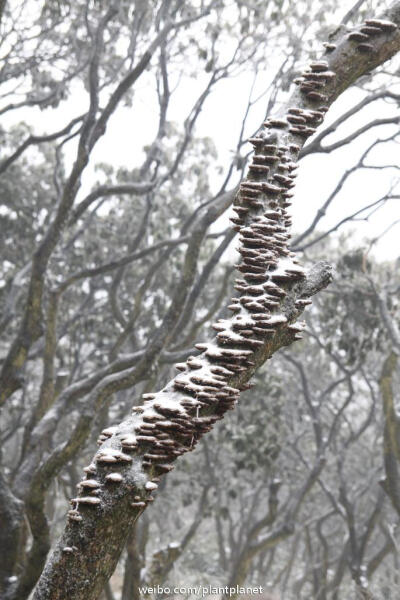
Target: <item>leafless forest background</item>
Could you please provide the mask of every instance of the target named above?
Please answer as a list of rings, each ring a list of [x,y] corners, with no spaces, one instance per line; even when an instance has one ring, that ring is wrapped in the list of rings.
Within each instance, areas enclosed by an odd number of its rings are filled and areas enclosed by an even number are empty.
[[[28,599],[40,574],[52,543],[58,538],[83,468],[91,459],[101,429],[121,421],[142,394],[162,387],[174,373],[174,365],[194,353],[194,343],[213,335],[209,325],[222,315],[233,288],[236,236],[227,219],[238,184],[248,168],[252,116],[261,106],[264,118],[276,111],[305,62],[320,55],[339,23],[331,18],[341,8],[338,0],[265,0],[229,1],[127,0],[115,3],[17,0],[1,3],[0,133],[2,138],[0,192],[1,255],[0,278],[1,365],[0,586],[4,593],[18,585],[13,600]],[[155,502],[137,521],[114,575],[104,591],[106,600],[139,599],[139,585],[262,585],[267,600],[299,600],[395,599],[399,597],[400,441],[398,406],[399,300],[399,246],[384,261],[374,250],[398,221],[400,65],[396,58],[357,83],[362,100],[351,102],[308,141],[299,166],[309,171],[309,186],[313,188],[312,161],[326,154],[333,163],[346,151],[347,165],[315,213],[307,210],[308,227],[300,231],[294,221],[292,246],[305,266],[323,258],[334,266],[334,281],[306,311],[304,340],[276,354],[256,375],[253,388],[242,394],[239,405],[163,480]],[[114,167],[107,135],[115,122],[139,111],[143,93],[157,100],[152,140],[127,156],[125,167]],[[215,93],[226,86],[225,109],[238,135],[234,147],[219,148],[198,124]],[[169,116],[181,86],[188,86],[200,74],[206,85],[178,121]],[[387,3],[367,0],[340,14],[342,29],[385,9]],[[370,241],[349,233],[348,224],[373,219],[384,210],[388,221]],[[230,84],[244,72],[254,77],[244,110],[239,110]],[[376,172],[374,199],[363,202],[363,173]],[[150,345],[157,349],[145,372],[134,369]],[[71,121],[63,113],[73,100],[78,110]],[[109,164],[96,156],[98,146],[111,155]],[[275,70],[263,87],[266,61]],[[324,214],[334,215],[335,224],[324,227]],[[148,47],[155,49],[150,61],[144,59]]]

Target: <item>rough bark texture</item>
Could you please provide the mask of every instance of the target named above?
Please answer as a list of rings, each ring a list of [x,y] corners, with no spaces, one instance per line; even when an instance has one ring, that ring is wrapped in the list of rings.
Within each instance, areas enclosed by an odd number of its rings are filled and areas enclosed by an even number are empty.
[[[13,495],[2,474],[0,472],[0,523],[7,523],[8,527],[0,526],[0,553],[2,558],[0,562],[0,594],[6,587],[8,577],[9,573],[17,569],[18,559],[20,552],[19,546],[21,541],[19,533],[20,527],[20,523],[23,517],[22,502]]]
[[[400,426],[399,418],[396,412],[393,388],[393,379],[399,358],[396,352],[392,351],[388,356],[384,362],[380,379],[380,389],[383,403],[384,419],[384,461],[386,478],[381,483],[383,488],[390,498],[396,511],[400,516],[400,494],[399,471],[398,467],[400,459],[399,434]]]
[[[340,39],[327,45],[324,60],[313,63],[298,81],[299,87],[286,108],[278,117],[267,121],[262,132],[252,140],[255,150],[247,179],[242,184],[236,202],[235,226],[240,232],[240,250],[242,261],[238,268],[243,277],[236,286],[239,293],[230,306],[234,316],[216,323],[217,336],[212,342],[196,345],[201,353],[178,366],[180,373],[160,392],[146,395],[143,406],[135,408],[133,415],[121,424],[104,430],[100,438],[100,447],[79,486],[77,497],[73,501],[66,528],[37,585],[33,600],[92,600],[97,598],[114,569],[131,526],[152,499],[159,477],[171,470],[173,461],[180,455],[193,449],[200,437],[235,404],[241,390],[245,389],[253,372],[279,349],[298,338],[301,327],[294,324],[312,295],[329,283],[330,271],[326,264],[319,265],[306,275],[288,248],[290,221],[287,211],[294,183],[296,164],[301,147],[321,122],[330,104],[360,76],[386,61],[400,49],[400,3],[396,3],[383,20],[366,22],[352,34],[341,34]]]

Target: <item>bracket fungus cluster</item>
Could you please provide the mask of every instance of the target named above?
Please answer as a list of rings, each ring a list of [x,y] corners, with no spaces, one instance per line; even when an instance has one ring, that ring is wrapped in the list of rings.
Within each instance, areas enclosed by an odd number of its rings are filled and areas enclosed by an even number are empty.
[[[335,77],[335,72],[329,69],[329,65],[325,60],[311,63],[310,68],[305,70],[300,77],[295,80],[295,83],[299,85],[301,91],[309,101],[326,102],[329,98],[324,92],[327,85],[333,81]],[[308,133],[311,134],[315,131],[315,127],[313,127],[313,122],[311,119],[311,129],[313,130]],[[325,113],[328,107],[324,106],[318,110]],[[299,128],[299,124],[295,124],[296,128]],[[319,117],[313,120],[318,122]],[[305,119],[304,125],[308,122]]]
[[[367,19],[362,26],[349,33],[348,38],[351,41],[356,43],[356,47],[359,52],[365,52],[367,53],[373,51],[374,47],[371,43],[372,39],[376,36],[393,33],[397,29],[397,25],[391,21],[376,19]]]
[[[133,408],[133,415],[119,425],[102,430],[98,442],[100,447],[90,465],[85,468],[86,477],[78,485],[78,495],[71,500],[72,507],[68,514],[71,524],[78,526],[87,512],[106,510],[108,497],[123,489],[128,493],[130,506],[138,515],[152,499],[161,476],[170,472],[177,457],[193,449],[200,438],[235,405],[241,391],[250,386],[247,382],[255,368],[273,353],[271,343],[277,335],[286,336],[282,346],[300,338],[303,325],[292,322],[310,302],[308,295],[297,295],[294,301],[296,317],[289,319],[284,309],[286,297],[306,276],[289,247],[291,219],[288,213],[295,183],[298,156],[302,145],[322,121],[334,94],[335,77],[335,44],[325,44],[329,59],[312,62],[296,81],[300,88],[292,105],[279,117],[266,119],[261,131],[248,141],[255,147],[247,178],[242,183],[233,208],[236,214],[231,220],[239,233],[241,262],[236,266],[240,275],[235,286],[238,293],[227,307],[234,314],[229,318],[218,320],[213,326],[217,333],[213,341],[195,345],[199,353],[176,365],[179,374],[159,392],[143,395],[143,404]],[[355,32],[349,33],[348,38],[362,52],[368,49],[368,40],[373,36],[391,33],[398,27],[389,21],[369,19]],[[70,545],[64,551],[70,553]]]
[[[347,36],[348,40],[356,43],[356,47],[359,52],[371,52],[374,48],[373,44],[371,44],[372,38],[384,34],[390,34],[397,30],[397,24],[389,20],[377,19],[366,19],[364,23],[359,27],[350,32]],[[337,48],[337,44],[329,42],[323,44],[327,53],[331,53]]]
[[[285,327],[290,341],[301,338],[302,325],[290,323],[282,310],[282,305],[289,290],[306,276],[289,247],[291,218],[288,213],[297,167],[296,163],[301,144],[290,139],[295,133],[303,140],[314,131],[313,126],[322,120],[325,111],[290,108],[284,119],[270,119],[264,123],[265,130],[250,140],[255,150],[247,179],[242,183],[235,207],[236,216],[232,218],[234,227],[239,233],[241,262],[236,266],[242,278],[237,279],[235,287],[239,294],[232,299],[228,309],[234,313],[231,318],[218,320],[213,326],[217,333],[214,341],[195,345],[200,353],[175,366],[180,373],[160,392],[143,395],[143,406],[133,407],[133,416],[118,426],[103,429],[98,440],[100,447],[91,464],[85,468],[86,477],[78,485],[79,494],[71,500],[72,507],[68,514],[70,521],[78,524],[85,515],[85,510],[101,510],[108,493],[112,495],[118,486],[127,487],[131,495],[130,506],[139,512],[153,499],[152,494],[157,489],[160,476],[170,471],[177,457],[193,449],[198,441],[237,401],[240,391],[249,387],[247,380],[257,361],[257,353],[263,352],[278,331]],[[131,475],[133,457],[137,458],[143,478]],[[295,302],[299,314],[310,300],[301,297]],[[231,385],[232,380],[239,382],[236,386]],[[247,376],[241,379],[243,371]]]

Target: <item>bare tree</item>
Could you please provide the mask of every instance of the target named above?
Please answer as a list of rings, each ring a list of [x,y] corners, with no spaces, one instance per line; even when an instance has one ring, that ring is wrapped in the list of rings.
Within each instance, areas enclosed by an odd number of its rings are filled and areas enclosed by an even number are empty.
[[[2,107],[4,115],[29,106],[59,105],[71,82],[86,81],[89,108],[49,135],[23,135],[17,130],[7,141],[10,152],[0,165],[8,194],[10,185],[30,166],[29,153],[36,148],[56,193],[37,209],[37,228],[30,233],[31,247],[24,248],[4,289],[2,322],[6,331],[5,356],[2,362],[1,400],[12,408],[4,436],[21,449],[18,460],[1,479],[1,512],[7,524],[0,537],[1,545],[12,549],[2,567],[2,582],[6,599],[27,598],[40,575],[50,546],[48,507],[51,487],[63,469],[93,441],[93,433],[109,420],[121,421],[131,402],[126,391],[138,385],[145,394],[145,403],[119,425],[102,430],[99,449],[80,482],[74,464],[65,483],[65,496],[74,495],[65,532],[38,584],[35,598],[96,598],[113,571],[135,520],[152,499],[151,494],[176,457],[193,449],[202,435],[231,408],[255,371],[279,349],[300,337],[301,327],[295,323],[312,296],[330,282],[330,268],[322,262],[306,273],[298,264],[288,245],[290,224],[288,212],[299,154],[332,102],[360,76],[371,71],[398,52],[400,12],[396,3],[382,19],[372,19],[350,34],[339,31],[327,45],[325,59],[314,61],[298,80],[299,89],[251,141],[256,151],[239,190],[232,174],[243,171],[247,160],[239,155],[245,139],[243,125],[239,133],[236,154],[216,195],[205,181],[194,190],[200,199],[196,210],[189,212],[179,193],[176,202],[162,202],[174,195],[179,181],[192,186],[191,170],[209,167],[210,146],[203,142],[204,162],[199,161],[201,142],[194,148],[193,130],[211,89],[251,59],[258,65],[262,34],[252,33],[260,10],[238,7],[238,40],[229,57],[218,54],[219,23],[215,20],[224,8],[217,1],[188,7],[179,2],[161,2],[154,8],[124,2],[91,11],[87,2],[57,7],[45,2],[37,17],[43,32],[27,41],[10,13],[4,21],[9,54],[2,78],[16,86],[28,66],[32,71],[32,88]],[[102,182],[77,201],[82,179],[117,107],[132,100],[132,92],[154,61],[157,66],[158,129],[141,165],[128,174],[105,169]],[[209,79],[186,116],[183,131],[176,133],[173,155],[166,150],[171,129],[167,119],[173,85],[170,64],[194,47],[204,59]],[[234,231],[210,232],[210,227],[234,201],[237,216],[232,220],[240,234],[241,280],[236,281],[237,296],[230,302],[231,318],[220,308],[229,288],[230,267],[220,268],[220,259],[234,237]],[[270,509],[254,526],[231,581],[246,578],[251,558],[270,549],[269,539],[280,539],[279,529],[260,541],[257,534],[274,523],[276,484],[270,483]],[[281,531],[294,532],[293,523],[306,495],[316,484],[322,468],[321,441],[316,430],[317,460],[284,513],[289,521]],[[210,17],[209,47],[205,50],[194,41],[181,49],[179,33]],[[198,331],[222,310],[215,341],[190,348]],[[98,215],[108,198],[142,198],[139,211],[125,203],[105,220]],[[151,571],[166,575],[177,552],[156,553]],[[100,239],[110,229],[123,254],[111,257]],[[120,56],[118,43],[110,60],[105,52],[118,37],[120,27],[129,51]],[[279,68],[274,84],[277,90],[292,73],[294,61]],[[19,188],[14,202],[22,223],[30,211]],[[62,42],[45,50],[43,31],[49,31]],[[75,153],[70,170],[64,168],[63,153],[67,144]],[[55,80],[46,71],[50,60],[60,65],[61,76]],[[82,261],[81,245],[93,248],[96,260]],[[160,291],[149,304],[149,291],[157,275]],[[86,232],[95,222],[100,240],[94,244]],[[333,151],[316,137],[313,152]],[[171,366],[177,359],[180,374],[167,383]],[[35,197],[43,193],[40,180],[28,185]],[[64,66],[70,47],[76,49],[76,61]],[[205,290],[205,312],[197,308],[199,293]],[[136,560],[135,540],[129,542],[130,563]],[[179,218],[179,228],[166,225],[166,216]],[[314,231],[319,221],[317,217],[297,245]],[[32,382],[39,382],[37,398],[32,402]],[[115,226],[121,218],[129,224],[126,232]],[[108,400],[117,395],[116,409],[109,411]],[[28,60],[24,45],[37,44]],[[149,393],[155,383],[165,386],[160,393]],[[200,521],[194,520],[187,535],[195,533]],[[48,142],[55,151],[48,162],[46,154]],[[73,293],[72,310],[62,310]],[[67,35],[63,27],[68,15],[71,24]],[[86,317],[86,331],[77,325]],[[250,94],[244,121],[253,101]],[[363,169],[366,153],[356,167]],[[13,255],[12,244],[6,251],[9,258]]]
[[[306,279],[307,285],[297,283],[305,277],[286,249],[286,231],[289,224],[285,210],[292,185],[291,164],[298,153],[304,139],[314,132],[313,124],[322,120],[324,112],[318,109],[327,105],[358,76],[381,63],[397,50],[396,44],[385,42],[397,37],[395,19],[399,10],[397,6],[389,13],[390,21],[369,21],[364,27],[368,42],[353,41],[352,35],[341,40],[328,61],[312,63],[310,71],[303,74],[298,94],[291,101],[286,117],[270,119],[265,123],[271,134],[253,138],[257,150],[248,178],[241,187],[237,224],[240,228],[244,260],[242,269],[246,278],[238,287],[241,293],[232,306],[235,317],[219,322],[216,342],[198,346],[204,353],[182,365],[183,375],[179,375],[159,393],[149,395],[145,406],[137,408],[134,416],[115,428],[103,430],[104,441],[88,470],[88,478],[81,483],[81,494],[74,499],[69,524],[37,587],[35,598],[60,597],[60,590],[68,590],[69,597],[96,597],[114,568],[124,542],[126,529],[145,508],[152,491],[158,487],[159,476],[170,470],[169,463],[179,455],[191,449],[204,432],[234,404],[240,390],[257,367],[283,345],[287,345],[297,335],[298,327],[293,325],[306,299],[327,282],[319,270]],[[157,338],[151,343],[135,369],[137,373],[147,368],[147,361],[163,347],[168,336],[168,322],[175,317],[176,307],[172,305]],[[351,62],[341,50],[343,44],[351,57]],[[111,464],[118,463],[118,470],[109,473]],[[190,273],[190,255],[184,268]],[[283,193],[283,204],[276,199]],[[261,217],[260,211],[268,211]]]

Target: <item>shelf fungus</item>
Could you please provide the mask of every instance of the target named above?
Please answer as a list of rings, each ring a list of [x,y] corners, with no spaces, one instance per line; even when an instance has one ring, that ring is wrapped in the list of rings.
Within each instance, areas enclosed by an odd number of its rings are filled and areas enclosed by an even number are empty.
[[[82,521],[82,517],[79,512],[79,511],[75,509],[72,509],[68,511],[67,516],[68,520],[71,521],[79,522]]]
[[[249,143],[253,144],[254,146],[258,147],[264,143],[264,139],[261,137],[253,137],[248,139]]]
[[[378,19],[366,19],[365,21],[365,25],[378,28],[384,32],[386,32],[390,33],[396,30],[398,26],[394,23],[390,21]]]
[[[357,49],[361,52],[368,53],[372,51],[373,51],[374,48],[372,44],[366,43],[361,43],[357,45]]]
[[[89,490],[87,491],[95,490],[100,487],[100,483],[96,480],[92,479],[81,480],[77,485],[77,488],[80,490],[87,488]]]
[[[317,72],[321,72],[326,71],[329,69],[329,65],[328,62],[324,61],[315,61],[310,64],[311,71]]]
[[[283,129],[287,127],[288,125],[287,121],[283,119],[277,119],[269,118],[271,119],[267,119],[264,123],[264,126],[268,128],[274,128]]]
[[[381,28],[374,25],[366,25],[362,27],[361,28],[361,32],[367,35],[367,36],[371,36],[378,35],[382,34],[382,30]]]
[[[99,505],[101,502],[100,498],[99,498],[95,496],[79,496],[77,497],[72,499],[71,502],[78,505],[80,504],[93,505]]]
[[[92,463],[91,464],[87,466],[83,469],[85,473],[89,474],[93,474],[96,473],[96,465]]]
[[[129,462],[132,462],[132,457],[127,454],[116,449],[111,447],[112,448],[101,448],[96,454],[95,458],[96,462],[101,463]]]
[[[145,484],[145,489],[148,491],[153,491],[157,489],[158,489],[158,484],[151,481],[150,481]]]
[[[353,32],[349,33],[348,38],[349,40],[357,42],[363,42],[368,41],[369,37],[367,34],[356,31],[357,32]]]
[[[120,483],[123,481],[123,477],[121,473],[117,472],[115,472],[107,474],[105,478],[106,482],[115,483]]]

